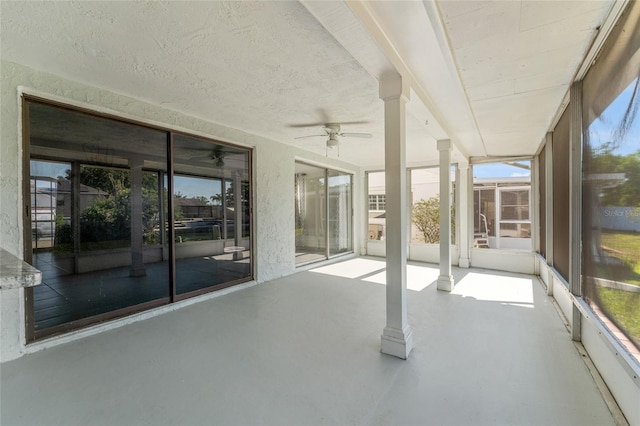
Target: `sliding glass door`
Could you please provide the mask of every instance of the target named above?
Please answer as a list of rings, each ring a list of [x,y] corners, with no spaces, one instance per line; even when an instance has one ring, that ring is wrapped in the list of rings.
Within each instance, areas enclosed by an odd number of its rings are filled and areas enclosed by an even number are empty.
[[[27,340],[33,340],[197,295],[249,280],[252,276],[250,199],[250,150],[201,138],[183,135],[63,106],[27,100],[25,106],[26,131],[25,193],[30,199],[25,236],[25,258],[43,273],[43,284],[26,291]]]
[[[296,163],[295,184],[295,212],[296,262],[297,266],[324,259],[352,251],[352,175],[302,163]]]

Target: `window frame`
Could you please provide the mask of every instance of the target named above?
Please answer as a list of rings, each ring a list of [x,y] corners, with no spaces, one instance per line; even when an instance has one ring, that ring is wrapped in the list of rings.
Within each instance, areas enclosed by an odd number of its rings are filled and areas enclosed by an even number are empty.
[[[369,211],[382,212],[386,210],[386,194],[369,194]],[[373,204],[376,208],[371,208]]]

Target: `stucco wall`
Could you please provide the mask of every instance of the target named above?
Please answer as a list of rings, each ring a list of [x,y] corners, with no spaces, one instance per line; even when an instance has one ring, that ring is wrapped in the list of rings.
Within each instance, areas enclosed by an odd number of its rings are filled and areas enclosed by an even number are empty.
[[[19,115],[18,100],[15,82],[20,71],[13,67],[7,67],[3,62],[0,68],[0,121],[0,237],[0,244],[8,251],[21,258],[22,248],[19,224],[19,197],[20,193],[18,184],[21,171],[21,161],[20,163],[21,145],[19,141]]]
[[[254,155],[254,222],[256,281],[263,282],[295,272],[294,199],[294,162],[299,159],[344,170],[354,172],[354,194],[359,194],[361,174],[357,168],[337,160],[305,152],[290,146],[144,102],[77,82],[71,81],[13,63],[0,61],[1,84],[0,183],[0,244],[8,251],[22,258],[22,236],[21,157],[21,132],[19,96],[20,90],[51,99],[154,124],[158,124],[236,144],[255,148]],[[0,348],[0,360],[4,361],[20,355],[24,331],[23,306],[23,296],[17,294],[0,294],[2,344]],[[356,202],[354,220],[359,217],[360,207]],[[355,230],[361,227],[358,223],[354,223]],[[354,241],[359,241],[359,236],[357,232]],[[355,195],[354,200],[360,199]]]

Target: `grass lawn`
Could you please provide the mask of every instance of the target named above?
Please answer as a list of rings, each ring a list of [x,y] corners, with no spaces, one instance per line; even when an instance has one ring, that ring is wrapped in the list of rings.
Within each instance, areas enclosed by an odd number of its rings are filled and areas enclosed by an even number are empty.
[[[628,232],[609,232],[601,232],[601,245],[606,248],[610,256],[620,260],[619,264],[600,265],[595,268],[595,273],[598,277],[634,285],[640,285],[640,234]],[[616,323],[630,338],[640,348],[640,293],[601,287],[596,290],[601,307],[608,317]]]
[[[611,255],[618,258],[627,265],[629,270],[627,276],[617,277],[612,277],[602,276],[602,278],[611,279],[630,284],[640,285],[640,234],[635,233],[615,232],[602,232],[601,237],[601,245],[619,253]]]
[[[600,288],[597,290],[601,301],[603,310],[609,313],[613,320],[618,323],[618,326],[626,331],[627,335],[635,342],[636,346],[640,347],[640,293],[634,293],[621,290],[606,288]]]

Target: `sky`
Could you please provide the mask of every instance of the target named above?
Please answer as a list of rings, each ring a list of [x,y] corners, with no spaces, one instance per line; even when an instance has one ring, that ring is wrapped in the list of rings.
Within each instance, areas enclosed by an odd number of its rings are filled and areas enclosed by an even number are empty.
[[[507,177],[511,177],[530,176],[531,171],[521,167],[514,166],[504,163],[488,163],[486,164],[481,164],[473,165],[473,174],[474,178],[484,178]],[[519,161],[518,163],[530,167],[531,161]]]
[[[208,199],[217,194],[221,194],[221,181],[217,179],[200,178],[180,176],[174,176],[174,189],[175,193],[180,193],[189,198],[193,198],[203,196]]]
[[[60,176],[66,176],[66,170],[70,169],[70,164],[66,163],[59,163],[40,161],[35,161],[33,160],[30,162],[31,166],[31,170],[30,172],[31,176],[47,177],[56,178]]]
[[[605,143],[613,140],[613,133],[622,118],[631,98],[637,79],[636,77],[627,87],[591,125],[589,128],[589,135],[591,146],[596,148]],[[618,142],[618,147],[613,153],[620,155],[625,155],[637,152],[640,148],[640,111],[636,111],[635,119],[633,124],[624,140]]]

